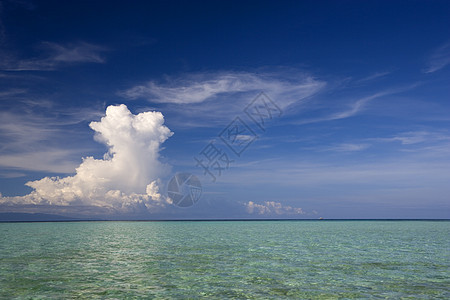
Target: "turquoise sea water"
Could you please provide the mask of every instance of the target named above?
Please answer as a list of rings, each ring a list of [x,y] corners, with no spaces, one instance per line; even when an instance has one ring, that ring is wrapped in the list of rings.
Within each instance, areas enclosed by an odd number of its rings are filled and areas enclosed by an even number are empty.
[[[450,222],[414,221],[272,221],[184,222],[96,222],[52,223],[0,223],[0,299],[89,298],[117,299],[130,298],[185,298],[189,299],[208,298],[276,299],[283,298],[323,299],[338,298],[397,298],[450,299]]]

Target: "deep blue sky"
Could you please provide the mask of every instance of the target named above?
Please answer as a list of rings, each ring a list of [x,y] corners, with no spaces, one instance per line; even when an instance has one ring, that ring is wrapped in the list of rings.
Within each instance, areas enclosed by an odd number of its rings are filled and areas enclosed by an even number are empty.
[[[0,192],[5,197],[28,195],[33,190],[23,184],[49,176],[65,177],[74,174],[83,157],[92,156],[100,160],[108,148],[93,139],[94,133],[89,127],[90,121],[99,121],[109,105],[125,104],[133,114],[154,110],[162,112],[166,125],[175,134],[162,144],[160,160],[171,168],[160,178],[162,190],[174,173],[182,171],[197,174],[204,187],[202,199],[194,206],[184,209],[169,207],[153,217],[208,218],[219,217],[382,218],[450,218],[450,102],[450,1],[206,1],[202,2],[146,1],[0,1]],[[228,152],[234,161],[213,184],[193,160],[212,139],[221,144],[218,135],[237,115],[253,127],[243,110],[261,91],[282,109],[282,115],[270,121],[265,131],[252,127],[258,138],[238,157]],[[46,206],[35,211],[56,213]]]

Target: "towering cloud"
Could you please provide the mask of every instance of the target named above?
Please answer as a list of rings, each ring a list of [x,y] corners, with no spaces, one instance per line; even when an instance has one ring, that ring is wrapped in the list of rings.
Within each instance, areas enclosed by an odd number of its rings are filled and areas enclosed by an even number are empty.
[[[137,207],[151,209],[156,206],[164,206],[165,201],[159,193],[159,179],[167,167],[158,161],[160,145],[173,134],[164,124],[164,116],[159,112],[144,112],[134,116],[125,105],[108,106],[105,116],[98,122],[91,122],[90,127],[96,132],[95,139],[107,145],[108,151],[102,160],[87,156],[76,170],[76,174],[65,178],[53,177],[46,177],[40,180],[30,182],[26,184],[35,190],[23,197],[6,197],[0,198],[0,204],[31,204],[68,206],[73,205],[106,207],[114,210],[123,211],[135,210]]]

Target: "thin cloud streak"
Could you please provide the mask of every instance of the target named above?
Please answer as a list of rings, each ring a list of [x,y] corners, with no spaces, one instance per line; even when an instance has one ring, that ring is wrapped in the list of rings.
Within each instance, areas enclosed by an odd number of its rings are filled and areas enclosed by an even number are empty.
[[[391,89],[375,93],[372,95],[364,97],[353,102],[348,105],[348,109],[338,112],[330,114],[326,116],[316,118],[301,120],[303,121],[294,122],[294,124],[300,125],[314,123],[344,119],[355,116],[359,114],[365,110],[368,104],[372,101],[376,99],[395,94],[409,90],[414,88],[419,84],[414,84],[407,87]]]
[[[26,176],[26,174],[25,173],[17,172],[0,172],[0,178],[18,178]],[[0,196],[1,198],[1,194],[0,192]]]
[[[409,145],[427,142],[450,141],[450,136],[448,133],[442,132],[418,131],[412,131],[408,132],[405,132],[395,136],[383,138],[373,138],[368,140],[384,142],[399,142],[404,145]]]
[[[357,83],[361,83],[371,81],[379,78],[384,77],[392,73],[390,71],[387,71],[383,72],[377,72],[364,78],[354,81]]]
[[[49,42],[42,42],[40,48],[47,53],[46,57],[29,59],[19,59],[14,56],[5,54],[0,62],[0,69],[7,71],[49,71],[57,69],[61,67],[82,63],[104,63],[107,61],[101,53],[107,51],[108,49],[101,46],[83,42],[79,42],[65,45]]]
[[[77,153],[78,151],[65,150],[48,148],[49,149],[40,149],[40,151],[36,151],[13,154],[0,154],[0,167],[14,170],[37,171],[42,171],[56,173],[73,173],[76,166],[76,162],[68,161],[68,157],[70,157]],[[4,174],[14,174],[17,172],[7,173]]]
[[[347,152],[355,152],[364,150],[370,147],[370,145],[368,144],[358,144],[346,143],[342,143],[344,144],[340,144],[326,148],[325,151]]]
[[[432,54],[429,59],[427,68],[424,71],[424,73],[432,73],[442,69],[447,66],[450,62],[450,42],[448,42],[435,50]]]
[[[0,92],[0,98],[7,98],[25,94],[27,91],[26,89],[22,89],[15,88]]]
[[[247,187],[258,185],[309,189],[328,186],[352,187],[357,190],[359,186],[364,186],[363,190],[367,192],[378,190],[382,187],[401,186],[404,190],[435,185],[440,186],[450,179],[450,174],[446,171],[450,168],[450,164],[439,161],[433,161],[433,157],[428,158],[427,161],[418,161],[412,153],[407,159],[378,161],[374,163],[356,163],[343,165],[338,162],[331,163],[318,163],[296,162],[281,160],[272,163],[258,164],[241,169],[237,172],[221,177],[221,184],[241,185],[244,181]]]

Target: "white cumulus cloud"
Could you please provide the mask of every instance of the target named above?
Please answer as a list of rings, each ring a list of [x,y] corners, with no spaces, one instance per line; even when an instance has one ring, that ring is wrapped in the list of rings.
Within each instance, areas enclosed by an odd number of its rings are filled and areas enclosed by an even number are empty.
[[[120,211],[130,211],[140,207],[151,208],[164,205],[166,201],[159,193],[160,177],[167,171],[167,167],[159,161],[159,155],[160,145],[173,134],[164,124],[164,116],[159,112],[151,111],[133,115],[124,104],[116,106],[109,106],[106,111],[106,115],[98,122],[91,122],[90,127],[96,132],[95,139],[107,145],[108,150],[103,159],[96,159],[92,157],[85,157],[77,169],[75,175],[62,178],[58,177],[47,177],[25,184],[34,190],[26,196],[8,197],[0,198],[0,204],[9,205],[45,205],[68,206],[73,205],[106,207]]]

